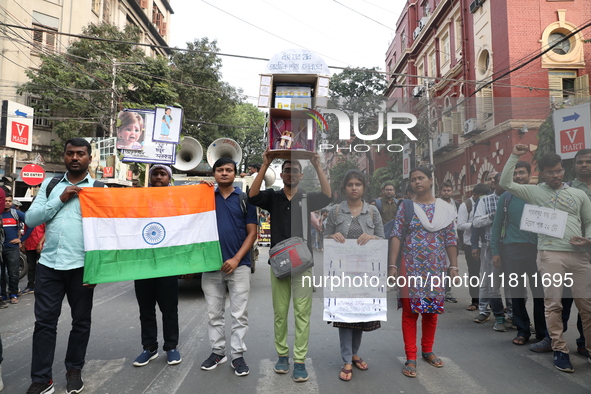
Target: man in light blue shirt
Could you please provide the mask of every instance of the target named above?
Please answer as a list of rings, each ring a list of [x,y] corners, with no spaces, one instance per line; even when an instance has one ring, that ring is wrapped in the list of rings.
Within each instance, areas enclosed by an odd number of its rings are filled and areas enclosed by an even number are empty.
[[[81,375],[90,333],[94,285],[83,285],[84,248],[81,211],[78,196],[83,187],[98,186],[87,171],[92,158],[90,144],[82,138],[72,138],[65,143],[64,162],[68,171],[57,183],[52,179],[45,179],[35,200],[27,212],[25,223],[31,228],[46,222],[46,239],[44,249],[38,264],[35,291],[35,315],[36,319],[33,337],[33,350],[31,366],[31,375],[32,383],[27,393],[46,394],[53,393],[52,366],[55,352],[57,324],[62,307],[63,297],[67,295],[72,317],[72,325],[65,359],[67,387],[67,394],[80,393],[84,387]]]

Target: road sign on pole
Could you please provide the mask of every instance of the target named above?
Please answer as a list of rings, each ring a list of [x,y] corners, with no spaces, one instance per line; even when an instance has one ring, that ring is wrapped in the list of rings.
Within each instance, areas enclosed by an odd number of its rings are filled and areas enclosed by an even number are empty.
[[[591,117],[591,107],[589,103],[584,104],[553,111],[553,121],[555,133],[555,138],[556,152],[563,159],[572,159],[580,149],[591,148],[591,125],[590,121]]]
[[[30,186],[36,186],[42,183],[45,177],[45,173],[44,169],[40,166],[36,164],[28,164],[22,168],[21,173],[21,177],[24,183]]]

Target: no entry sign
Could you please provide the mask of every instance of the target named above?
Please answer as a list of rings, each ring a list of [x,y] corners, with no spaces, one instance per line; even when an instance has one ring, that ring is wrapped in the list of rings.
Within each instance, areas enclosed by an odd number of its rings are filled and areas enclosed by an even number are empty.
[[[42,183],[45,177],[45,173],[44,169],[40,166],[35,164],[29,164],[22,168],[21,173],[21,177],[26,184],[30,186],[36,186]]]

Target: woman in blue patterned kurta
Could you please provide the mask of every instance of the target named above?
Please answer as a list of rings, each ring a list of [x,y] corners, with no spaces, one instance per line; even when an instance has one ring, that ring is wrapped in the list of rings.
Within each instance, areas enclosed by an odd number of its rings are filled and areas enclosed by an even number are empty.
[[[416,358],[417,352],[416,337],[418,314],[422,315],[422,336],[421,340],[422,356],[433,366],[442,367],[443,363],[432,351],[437,323],[437,317],[443,310],[445,288],[443,280],[433,282],[434,276],[442,279],[447,267],[446,252],[450,262],[449,275],[454,278],[458,274],[457,261],[457,236],[454,227],[455,213],[450,204],[434,197],[431,192],[433,181],[431,173],[427,168],[419,167],[410,172],[410,183],[417,196],[413,199],[414,215],[406,231],[400,266],[390,265],[389,271],[390,276],[403,276],[406,280],[398,279],[400,285],[399,306],[403,308],[402,321],[402,328],[407,361],[402,373],[409,377],[416,377]],[[401,204],[396,216],[395,226],[392,235],[391,261],[395,261],[401,246],[401,240],[404,227],[404,204]]]

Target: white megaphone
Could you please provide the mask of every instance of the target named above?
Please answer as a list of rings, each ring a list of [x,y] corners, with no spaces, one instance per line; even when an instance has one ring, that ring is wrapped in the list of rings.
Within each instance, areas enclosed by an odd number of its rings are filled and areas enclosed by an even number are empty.
[[[226,138],[219,138],[210,144],[207,150],[207,162],[212,168],[217,160],[223,157],[227,157],[231,159],[238,165],[242,159],[242,150],[238,143],[232,139]]]
[[[176,163],[172,166],[179,170],[187,172],[192,170],[198,166],[201,162],[203,158],[203,149],[200,143],[195,139],[191,137],[184,137],[181,143],[181,147],[176,156]]]
[[[271,168],[268,168],[266,172],[265,173],[264,180],[266,189],[267,188],[269,188],[275,183],[276,177],[275,171]]]

